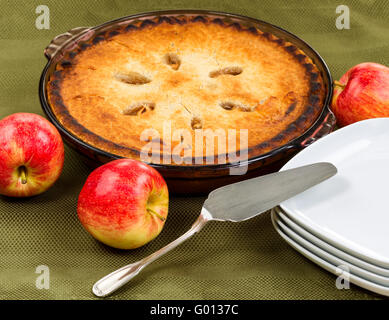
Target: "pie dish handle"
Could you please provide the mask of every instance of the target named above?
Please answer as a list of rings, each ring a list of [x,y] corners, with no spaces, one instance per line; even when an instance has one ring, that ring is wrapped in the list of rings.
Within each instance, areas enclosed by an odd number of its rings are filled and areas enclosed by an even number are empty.
[[[311,134],[300,142],[298,143],[298,147],[300,148],[304,148],[308,146],[319,139],[327,135],[332,132],[335,126],[336,122],[336,118],[332,111],[327,107],[327,113],[322,121],[322,123],[318,126],[315,129]]]
[[[94,33],[91,27],[78,27],[72,29],[65,33],[56,36],[44,50],[44,54],[49,61],[62,50],[61,49],[70,45],[69,48],[70,50],[77,45],[80,41],[84,41],[90,38]]]

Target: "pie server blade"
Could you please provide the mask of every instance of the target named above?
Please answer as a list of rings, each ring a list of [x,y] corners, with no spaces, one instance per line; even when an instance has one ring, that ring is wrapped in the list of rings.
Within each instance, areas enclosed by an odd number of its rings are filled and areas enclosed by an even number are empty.
[[[143,268],[180,244],[202,229],[207,222],[212,220],[237,222],[249,219],[269,210],[284,201],[310,188],[331,177],[337,173],[336,167],[332,164],[323,162],[309,165],[293,169],[282,171],[243,181],[219,188],[211,192],[204,204],[200,215],[190,229],[184,234],[158,251],[137,262],[133,263],[115,271],[106,276],[95,283],[92,290],[95,295],[101,297],[107,296],[115,291],[137,275]]]
[[[211,192],[208,197],[203,206],[209,213],[213,220],[238,222],[249,219],[276,206],[282,202],[333,176],[337,171],[336,167],[329,163],[317,163],[314,164],[278,172],[232,184],[222,187]]]

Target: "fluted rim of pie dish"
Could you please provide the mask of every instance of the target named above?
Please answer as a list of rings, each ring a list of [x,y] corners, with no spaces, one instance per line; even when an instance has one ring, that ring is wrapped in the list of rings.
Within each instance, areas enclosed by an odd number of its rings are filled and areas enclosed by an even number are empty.
[[[311,125],[302,134],[282,145],[265,153],[254,156],[242,162],[218,164],[212,164],[182,165],[150,163],[151,166],[158,169],[186,171],[202,169],[209,169],[213,171],[246,166],[272,157],[276,155],[294,148],[300,149],[304,147],[301,143],[310,138],[314,139],[317,134],[316,129],[326,121],[328,114],[331,114],[329,107],[332,97],[332,77],[329,69],[323,58],[310,45],[300,38],[282,28],[258,19],[236,14],[215,11],[201,10],[170,10],[166,11],[161,11],[141,13],[132,15],[109,21],[94,27],[88,28],[88,30],[99,30],[109,26],[113,27],[126,22],[130,23],[136,21],[136,19],[154,19],[163,16],[172,16],[199,15],[208,16],[216,18],[230,18],[244,22],[257,25],[261,31],[268,32],[269,30],[276,31],[275,36],[291,43],[301,50],[308,56],[321,74],[323,84],[325,87],[324,100],[321,107],[321,111]],[[49,68],[56,65],[58,61],[58,57],[62,52],[64,48],[60,48],[48,61],[41,75],[39,87],[39,94],[42,107],[44,112],[49,119],[57,128],[62,133],[75,143],[101,156],[112,160],[125,158],[125,157],[103,150],[84,141],[71,132],[62,125],[55,115],[48,101],[47,91],[47,85],[49,78],[53,71],[49,72]],[[94,38],[95,34],[87,40],[88,41]],[[74,44],[79,37],[72,40]],[[265,26],[267,30],[260,29]],[[66,49],[70,44],[66,43]],[[332,130],[333,124],[330,124]]]

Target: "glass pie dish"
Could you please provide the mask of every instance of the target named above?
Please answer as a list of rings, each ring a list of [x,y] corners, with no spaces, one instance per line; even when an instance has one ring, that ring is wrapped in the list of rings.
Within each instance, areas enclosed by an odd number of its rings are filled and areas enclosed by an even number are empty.
[[[227,13],[195,10],[184,11],[166,11],[138,14],[111,21],[95,27],[84,27],[76,28],[54,38],[44,52],[48,60],[41,77],[39,91],[42,107],[47,117],[58,129],[66,143],[80,153],[94,167],[113,160],[127,156],[122,150],[128,149],[129,158],[135,158],[131,155],[134,150],[123,143],[113,142],[88,128],[79,126],[77,119],[73,119],[64,105],[60,92],[61,72],[70,66],[69,58],[74,56],[101,42],[117,36],[122,30],[142,29],[160,25],[182,25],[189,22],[217,25],[247,33],[262,36],[268,42],[280,44],[302,64],[306,58],[310,63],[304,63],[305,68],[312,67],[320,74],[320,89],[323,99],[309,102],[316,107],[314,114],[312,105],[307,107],[304,119],[314,117],[311,122],[289,138],[287,133],[294,130],[285,130],[268,141],[275,143],[262,143],[255,153],[250,151],[247,158],[242,161],[208,164],[167,164],[154,162],[148,163],[160,172],[167,181],[170,192],[174,194],[205,194],[220,186],[277,170],[296,153],[313,142],[332,131],[336,121],[329,107],[332,96],[332,80],[328,67],[318,53],[302,40],[290,33],[278,27],[256,19]],[[175,71],[180,67],[176,57],[171,55],[168,61]],[[236,67],[220,69],[233,76],[242,73]],[[154,112],[155,104],[149,103],[138,114],[147,111]],[[229,103],[221,106],[229,112],[235,106]],[[219,74],[211,71],[208,78],[216,78]],[[299,124],[296,119],[289,128],[297,128]],[[201,125],[201,120],[194,122],[192,117],[191,125]],[[285,114],[295,110],[292,103]],[[77,90],[77,77],[71,90]],[[108,123],[112,119],[108,116],[103,121]],[[136,121],[136,117],[128,118],[132,121]],[[313,85],[318,84],[312,80]],[[129,83],[128,79],[123,82]],[[81,129],[77,131],[77,126]]]

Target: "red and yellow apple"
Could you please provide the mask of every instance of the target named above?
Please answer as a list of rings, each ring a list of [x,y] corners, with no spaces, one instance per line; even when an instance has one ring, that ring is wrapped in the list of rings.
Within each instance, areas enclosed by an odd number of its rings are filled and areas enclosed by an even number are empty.
[[[29,113],[17,113],[6,117],[0,121],[0,194],[13,197],[25,197],[39,194],[50,188],[59,177],[62,171],[64,160],[64,146],[60,135],[56,128],[48,121],[44,118],[38,115]]]
[[[157,170],[142,162],[130,159],[120,159],[108,163],[98,168],[91,173],[80,193],[77,208],[79,220],[86,230],[96,239],[109,246],[121,249],[133,249],[144,245],[159,235],[162,230],[168,214],[169,195],[166,183]]]
[[[332,109],[336,117],[339,126],[345,126],[355,122],[371,118],[385,117],[389,117],[389,68],[383,65],[375,63],[363,63],[355,66],[348,71],[341,77],[339,81],[335,81],[332,103]]]

